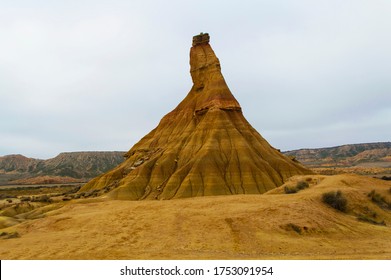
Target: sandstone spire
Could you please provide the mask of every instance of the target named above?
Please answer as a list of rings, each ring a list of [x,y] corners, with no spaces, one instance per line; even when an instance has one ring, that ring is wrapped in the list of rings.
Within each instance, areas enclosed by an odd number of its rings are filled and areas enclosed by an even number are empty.
[[[98,190],[109,192],[110,197],[118,199],[167,199],[198,196],[240,194],[260,194],[283,184],[284,180],[293,175],[311,173],[307,169],[286,157],[268,143],[245,119],[239,104],[230,91],[222,75],[219,61],[209,43],[209,34],[201,34],[193,37],[193,45],[190,51],[190,69],[193,85],[187,96],[175,109],[163,117],[158,126],[145,136],[126,153],[126,160],[116,168],[92,180],[83,187],[81,191]]]

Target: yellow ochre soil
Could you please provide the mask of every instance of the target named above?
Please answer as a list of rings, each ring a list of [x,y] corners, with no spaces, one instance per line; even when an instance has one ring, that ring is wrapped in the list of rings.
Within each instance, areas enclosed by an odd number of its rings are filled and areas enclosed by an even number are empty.
[[[0,238],[0,259],[7,259],[391,259],[391,210],[375,204],[367,194],[373,190],[387,200],[391,202],[391,182],[355,175],[344,174],[332,176],[314,175],[301,175],[293,177],[284,185],[264,194],[248,195],[210,196],[168,200],[150,200],[136,201],[110,200],[106,197],[76,200],[51,204],[42,208],[38,214],[36,209],[23,217],[31,217],[18,224],[1,230],[3,237],[17,233],[15,238]],[[322,202],[322,194],[326,192],[340,190],[348,202],[346,213],[338,211]],[[309,187],[293,194],[285,194],[284,186],[292,186],[301,181],[307,181]],[[358,220],[358,216],[372,215],[378,223],[383,222],[383,225]]]

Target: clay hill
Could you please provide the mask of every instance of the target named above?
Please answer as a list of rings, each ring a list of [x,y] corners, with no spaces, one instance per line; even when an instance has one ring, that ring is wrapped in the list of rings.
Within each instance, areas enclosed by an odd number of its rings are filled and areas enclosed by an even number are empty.
[[[351,144],[327,148],[311,149],[304,149],[289,151],[284,154],[295,157],[299,161],[309,167],[318,167],[333,166],[346,167],[357,166],[380,167],[391,167],[391,142],[382,142],[378,143]]]
[[[65,183],[91,179],[107,171],[116,166],[124,160],[123,156],[124,152],[68,152],[62,153],[55,157],[47,160],[28,158],[22,155],[9,155],[0,157],[0,185],[7,184],[31,184],[54,183]]]
[[[190,50],[190,71],[193,83],[191,90],[175,109],[163,117],[158,126],[145,136],[126,153],[126,160],[116,168],[92,180],[82,188],[80,192],[103,189],[110,189],[110,198],[135,200],[144,199],[166,199],[201,196],[237,194],[260,194],[282,185],[286,179],[294,175],[311,173],[307,169],[284,155],[270,145],[244,118],[241,107],[229,89],[221,72],[220,63],[209,43],[209,34],[201,34],[193,38],[193,44]]]

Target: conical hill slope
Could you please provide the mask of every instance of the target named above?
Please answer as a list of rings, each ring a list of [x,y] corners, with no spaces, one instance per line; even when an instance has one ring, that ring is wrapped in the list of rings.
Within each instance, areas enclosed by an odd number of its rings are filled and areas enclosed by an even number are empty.
[[[293,175],[310,173],[310,171],[288,158],[272,147],[268,143],[245,119],[239,104],[230,91],[221,73],[219,61],[209,44],[209,34],[201,34],[193,38],[193,45],[190,51],[191,76],[194,84],[187,96],[175,109],[163,117],[158,126],[144,137],[127,152],[125,161],[114,169],[92,180],[79,191],[83,192],[97,190],[108,192],[112,198],[137,200],[142,199],[167,199],[209,195],[250,194],[262,193],[279,186],[289,177]]]

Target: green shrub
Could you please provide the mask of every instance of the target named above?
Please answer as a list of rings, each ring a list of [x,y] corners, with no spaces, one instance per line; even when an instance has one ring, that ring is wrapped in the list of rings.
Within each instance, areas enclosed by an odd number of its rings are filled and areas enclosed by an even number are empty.
[[[328,192],[323,194],[322,197],[322,201],[327,204],[334,208],[334,209],[338,210],[342,212],[346,212],[347,210],[347,200],[343,195],[341,191],[336,191],[338,192]]]

